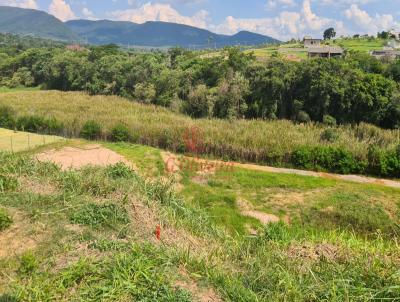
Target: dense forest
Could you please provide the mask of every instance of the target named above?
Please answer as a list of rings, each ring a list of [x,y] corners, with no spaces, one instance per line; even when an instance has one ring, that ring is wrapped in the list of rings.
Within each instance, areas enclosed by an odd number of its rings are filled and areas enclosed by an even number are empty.
[[[53,45],[49,42],[44,41],[32,43],[33,47],[29,47],[15,39],[14,43],[0,43],[0,85],[11,87],[25,86],[29,87],[40,86],[44,89],[56,89],[66,91],[85,91],[91,94],[120,95],[135,101],[160,105],[185,113],[195,118],[212,117],[227,119],[289,119],[300,122],[315,121],[332,125],[337,124],[368,122],[386,128],[400,128],[400,61],[385,62],[363,53],[347,53],[345,57],[340,59],[313,59],[296,62],[287,61],[277,55],[267,61],[260,62],[251,54],[246,54],[236,48],[227,48],[215,54],[192,52],[177,48],[164,52],[159,51],[144,53],[121,50],[115,45],[81,48],[77,50],[69,50],[62,45]],[[5,41],[3,35],[0,41]]]

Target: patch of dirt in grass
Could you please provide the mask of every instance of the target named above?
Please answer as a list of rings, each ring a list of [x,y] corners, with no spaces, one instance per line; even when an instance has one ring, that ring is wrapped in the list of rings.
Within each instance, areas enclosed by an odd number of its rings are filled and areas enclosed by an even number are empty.
[[[7,257],[11,257],[15,255],[19,255],[26,251],[33,249],[46,237],[46,233],[40,226],[29,223],[29,218],[19,212],[13,211],[9,211],[10,215],[14,221],[10,226],[10,227],[0,233],[0,258]]]
[[[310,243],[305,243],[300,245],[298,244],[293,244],[289,247],[288,252],[288,256],[289,258],[313,263],[324,259],[327,261],[332,262],[343,259],[344,257],[344,251],[339,247],[335,245],[327,243],[321,243],[314,245]]]
[[[48,195],[46,196],[57,194],[59,191],[56,186],[55,186],[51,183],[47,181],[36,179],[29,178],[25,177],[20,177],[18,180],[20,185],[19,187],[22,192],[27,192],[40,195]]]
[[[113,151],[110,150],[99,145],[87,145],[80,147],[65,147],[59,150],[50,150],[36,155],[36,159],[42,162],[52,162],[60,166],[63,170],[74,169],[78,169],[88,165],[97,166],[106,166],[116,164],[121,162],[136,170],[136,167],[122,156]]]
[[[265,225],[271,223],[276,223],[280,221],[280,219],[277,215],[270,214],[253,209],[252,205],[248,202],[242,199],[238,199],[237,204],[237,206],[240,211],[241,215],[254,218],[258,220],[263,224]]]
[[[268,197],[268,201],[269,200],[274,204],[282,206],[290,205],[295,204],[303,204],[305,199],[305,193],[295,192],[281,192],[272,195]]]
[[[163,244],[165,245],[178,247],[184,249],[196,250],[200,252],[202,248],[209,249],[210,243],[187,232],[182,229],[178,229],[166,222],[156,205],[147,205],[135,198],[131,197],[130,204],[130,208],[128,211],[131,218],[131,227],[133,231],[135,231],[139,239],[151,242],[158,245]],[[160,225],[160,241],[156,237],[156,228]]]
[[[222,302],[222,300],[211,287],[202,287],[197,284],[189,275],[184,267],[180,267],[180,274],[181,280],[176,281],[175,284],[176,287],[183,289],[191,293],[193,298],[193,301],[198,302]]]

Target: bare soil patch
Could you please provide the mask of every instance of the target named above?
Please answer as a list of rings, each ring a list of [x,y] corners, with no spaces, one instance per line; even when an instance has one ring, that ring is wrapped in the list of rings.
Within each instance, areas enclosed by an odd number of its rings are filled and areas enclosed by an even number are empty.
[[[194,300],[192,301],[201,302],[218,302],[222,301],[213,289],[209,287],[202,287],[197,284],[189,275],[184,267],[180,267],[180,275],[182,279],[175,282],[175,286],[188,291],[191,293]]]
[[[10,213],[13,220],[13,222],[10,227],[5,230],[0,232],[0,258],[6,257],[10,257],[24,253],[26,251],[33,249],[45,238],[46,234],[45,230],[41,229],[40,226],[29,223],[29,218],[19,212],[9,210]]]
[[[58,193],[58,189],[51,183],[50,182],[37,179],[29,178],[25,177],[21,177],[17,180],[19,181],[19,186],[21,191],[26,192],[42,195],[53,195],[57,193]]]
[[[321,243],[314,245],[309,243],[305,243],[300,245],[296,244],[291,245],[288,250],[288,254],[289,258],[303,261],[313,263],[324,259],[331,262],[339,260],[344,258],[344,254],[343,250],[339,247],[335,245],[327,243]]]
[[[270,214],[253,209],[252,205],[247,201],[240,198],[237,202],[238,209],[239,209],[241,214],[244,216],[250,217],[254,218],[258,220],[263,224],[265,225],[271,223],[276,223],[280,221],[280,219],[277,215]]]
[[[117,153],[99,145],[87,145],[82,147],[65,147],[60,150],[50,150],[36,155],[36,159],[42,162],[52,162],[59,166],[64,170],[73,169],[78,169],[88,165],[97,166],[106,166],[116,164],[121,162],[135,169],[133,164]]]

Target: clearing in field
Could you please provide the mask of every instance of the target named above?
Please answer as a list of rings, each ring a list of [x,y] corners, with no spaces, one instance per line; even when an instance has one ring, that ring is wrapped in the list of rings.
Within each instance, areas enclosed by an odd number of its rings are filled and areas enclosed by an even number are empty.
[[[25,132],[11,130],[0,128],[0,151],[17,152],[25,151],[29,150],[45,145],[60,142],[66,140],[63,138],[58,136],[42,135]]]
[[[96,144],[92,144],[90,145],[86,145],[79,147],[65,147],[59,150],[54,149],[46,151],[37,155],[36,158],[42,162],[52,162],[59,166],[64,170],[71,169],[78,169],[87,166],[103,166],[114,165],[118,163],[123,163],[133,169],[133,164],[120,155],[108,149]]]

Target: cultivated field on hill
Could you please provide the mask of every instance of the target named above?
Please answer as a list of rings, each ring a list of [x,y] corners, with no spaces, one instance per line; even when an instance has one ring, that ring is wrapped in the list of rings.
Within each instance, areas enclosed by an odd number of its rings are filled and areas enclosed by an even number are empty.
[[[384,300],[395,301],[400,297],[399,258],[400,191],[396,189],[295,175],[281,175],[236,168],[228,172],[223,170],[205,170],[199,167],[168,172],[163,152],[155,148],[124,143],[108,143],[104,146],[122,155],[135,166],[134,170],[123,164],[83,167],[77,170],[62,170],[50,163],[34,161],[35,150],[26,155],[0,153],[0,181],[0,299],[7,301],[175,301],[369,301]],[[90,149],[87,142],[71,140],[52,147],[62,152],[63,148]]]
[[[17,116],[40,116],[55,119],[58,133],[64,136],[79,137],[82,129],[88,121],[95,121],[96,129],[95,138],[112,140],[114,127],[120,126],[127,131],[125,140],[179,152],[189,152],[185,146],[185,136],[190,129],[199,129],[203,145],[199,152],[205,155],[239,161],[247,161],[282,166],[294,165],[301,168],[333,171],[339,173],[364,173],[363,167],[368,164],[371,145],[376,147],[380,155],[387,152],[395,157],[400,140],[399,130],[383,130],[370,125],[328,127],[313,123],[295,124],[289,121],[236,120],[232,121],[212,119],[192,119],[160,107],[135,103],[119,97],[89,96],[83,93],[50,91],[40,91],[36,92],[20,92],[0,94],[0,106],[8,106],[14,110]],[[382,171],[375,173],[371,170],[372,174],[385,176]],[[336,167],[337,161],[344,164]],[[386,176],[396,176],[396,174],[386,174]],[[318,152],[323,152],[320,158]]]

